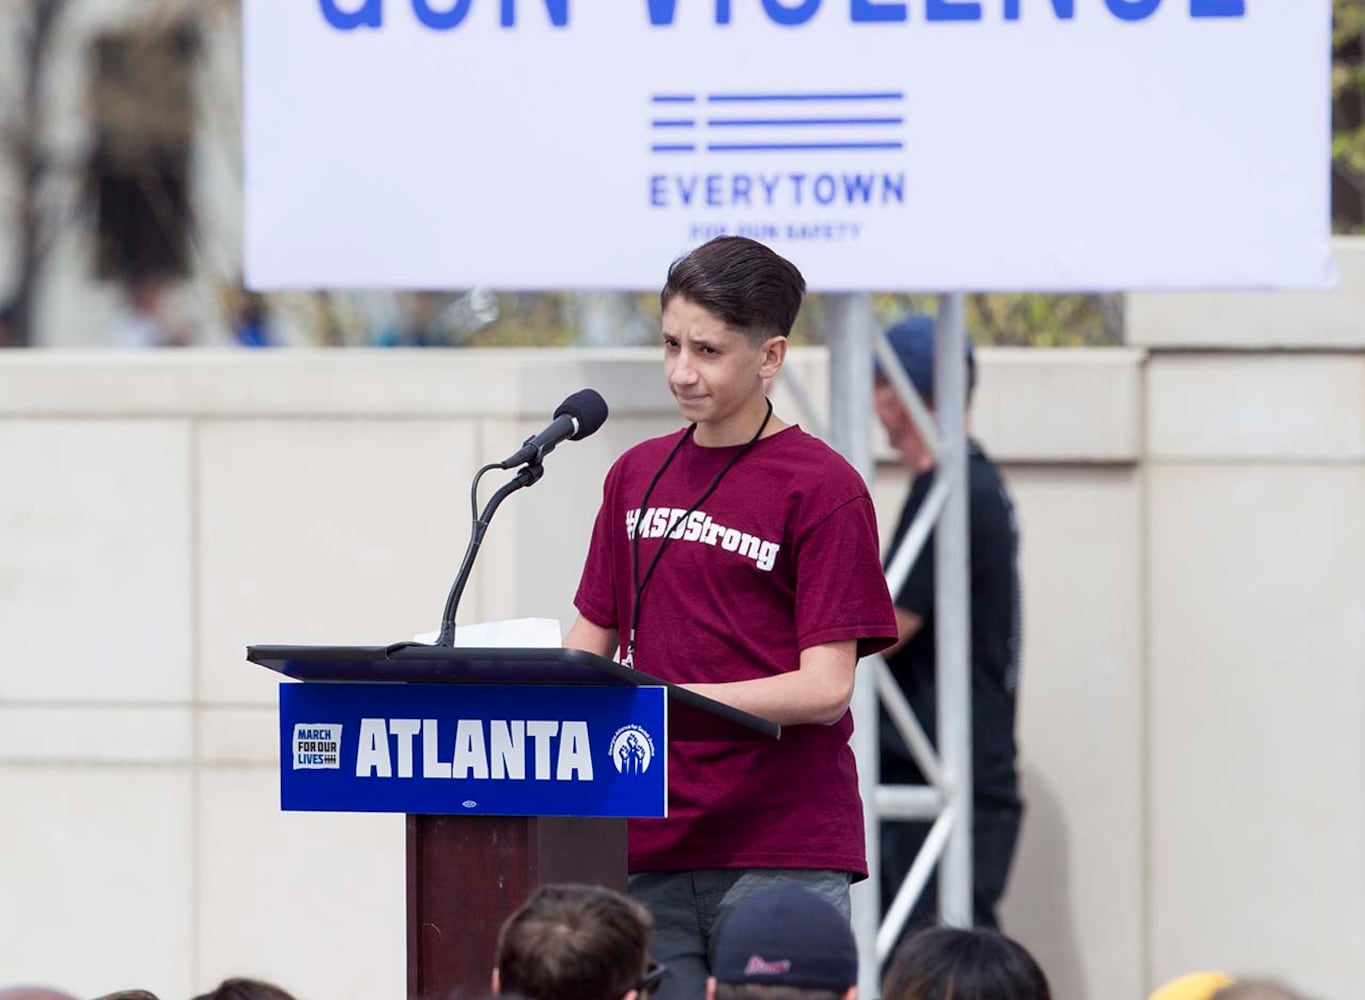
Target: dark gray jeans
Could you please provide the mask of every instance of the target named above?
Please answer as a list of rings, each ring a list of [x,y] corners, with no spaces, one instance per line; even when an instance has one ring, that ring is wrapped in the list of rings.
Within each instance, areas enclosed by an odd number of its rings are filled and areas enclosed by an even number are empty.
[[[630,876],[627,891],[649,908],[655,925],[650,949],[653,959],[667,966],[670,972],[656,996],[660,1000],[702,1000],[714,951],[714,931],[721,917],[741,898],[780,884],[796,884],[824,897],[846,916],[850,915],[849,888],[852,876],[844,872],[820,870],[749,869],[645,873]]]

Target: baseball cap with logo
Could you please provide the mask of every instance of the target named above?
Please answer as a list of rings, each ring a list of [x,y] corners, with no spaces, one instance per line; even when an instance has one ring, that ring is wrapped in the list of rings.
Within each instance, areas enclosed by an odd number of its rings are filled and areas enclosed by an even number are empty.
[[[735,903],[718,928],[712,972],[718,981],[728,983],[749,983],[844,991],[858,983],[858,953],[849,922],[833,905],[808,890],[789,884],[758,892]]]

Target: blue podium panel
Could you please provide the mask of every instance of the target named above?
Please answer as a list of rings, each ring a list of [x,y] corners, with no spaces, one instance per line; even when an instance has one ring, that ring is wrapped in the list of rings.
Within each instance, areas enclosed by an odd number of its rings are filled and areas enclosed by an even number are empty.
[[[659,687],[314,683],[285,683],[280,685],[281,803],[283,810],[439,814],[603,817],[664,817],[667,803],[667,718],[665,689]]]

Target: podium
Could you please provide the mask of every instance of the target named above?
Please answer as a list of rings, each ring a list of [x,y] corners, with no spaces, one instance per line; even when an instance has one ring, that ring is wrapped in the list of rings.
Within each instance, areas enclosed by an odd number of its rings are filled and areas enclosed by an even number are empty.
[[[667,750],[672,742],[769,740],[780,738],[779,726],[596,655],[571,649],[478,649],[403,643],[390,646],[250,646],[246,659],[300,683],[280,684],[281,807],[287,810],[406,813],[407,996],[443,1000],[457,989],[480,995],[487,991],[499,926],[539,883],[586,881],[624,891],[626,882],[626,818],[667,815]]]

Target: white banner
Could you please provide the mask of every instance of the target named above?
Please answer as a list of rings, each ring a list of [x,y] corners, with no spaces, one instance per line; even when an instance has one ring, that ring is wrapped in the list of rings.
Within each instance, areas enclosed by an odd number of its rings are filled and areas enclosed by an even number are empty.
[[[797,262],[815,290],[1033,290],[1326,287],[1336,278],[1329,249],[1330,0],[256,0],[248,0],[246,45],[247,274],[252,287],[541,288],[657,288],[672,258],[719,232],[752,235]]]

